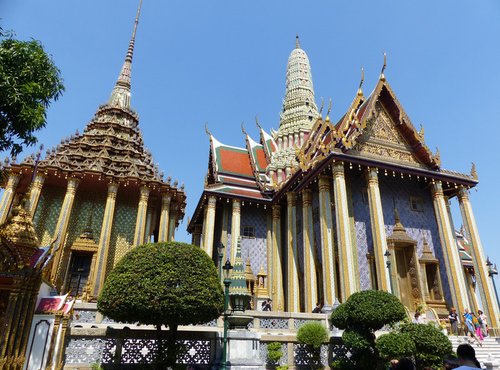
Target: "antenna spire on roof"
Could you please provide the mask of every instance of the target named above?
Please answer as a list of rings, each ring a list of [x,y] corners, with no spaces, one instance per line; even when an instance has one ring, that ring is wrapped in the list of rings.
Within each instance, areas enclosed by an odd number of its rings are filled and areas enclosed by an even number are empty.
[[[361,79],[359,85],[357,94],[360,95],[364,94],[363,93],[362,90],[362,86],[364,82],[364,69],[365,68],[361,67]]]
[[[296,49],[300,49],[300,43],[298,33],[296,36]]]
[[[131,71],[135,41],[137,29],[139,21],[140,13],[142,5],[142,0],[140,0],[139,3],[135,20],[132,34],[127,51],[124,63],[110,98],[110,104],[115,105],[126,108],[130,108],[130,100],[131,78]]]
[[[387,61],[386,54],[384,51],[384,60],[383,67],[382,67],[379,79],[383,81],[385,81],[385,77],[384,72],[387,66]]]

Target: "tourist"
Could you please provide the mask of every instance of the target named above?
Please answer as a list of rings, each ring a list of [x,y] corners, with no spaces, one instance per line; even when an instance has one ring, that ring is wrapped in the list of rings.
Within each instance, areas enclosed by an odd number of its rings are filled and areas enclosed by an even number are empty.
[[[449,317],[448,317],[451,328],[451,334],[456,335],[458,335],[458,315],[455,308],[453,307],[452,307],[449,314]]]
[[[457,352],[458,360],[460,366],[455,369],[459,370],[467,370],[481,368],[479,363],[475,355],[475,350],[471,345],[467,344],[462,344],[457,347]]]
[[[422,324],[424,323],[422,319],[421,313],[418,311],[416,311],[414,315],[414,317],[412,321],[414,323],[418,324]]]
[[[465,308],[465,312],[463,315],[465,321],[465,325],[469,334],[472,339],[473,340],[469,339],[470,342],[476,341],[480,347],[481,346],[482,346],[481,342],[476,334],[475,328],[473,322],[473,317],[468,308]]]
[[[481,323],[476,315],[472,312],[471,313],[472,317],[472,321],[474,326],[476,336],[482,341],[484,340],[484,338],[482,332],[482,327]]]
[[[416,370],[415,365],[413,360],[409,358],[401,358],[397,363],[395,367],[393,368],[396,370]]]
[[[454,369],[460,366],[458,362],[458,358],[453,355],[446,355],[443,360],[443,369],[446,370]]]
[[[322,308],[320,303],[316,303],[316,305],[314,309],[313,308],[312,313],[321,313],[321,310]]]
[[[272,300],[269,298],[264,301],[261,306],[262,306],[262,311],[271,311],[272,309]]]
[[[487,317],[481,310],[478,310],[478,320],[482,328],[482,332],[484,337],[486,337],[488,336],[488,332]]]

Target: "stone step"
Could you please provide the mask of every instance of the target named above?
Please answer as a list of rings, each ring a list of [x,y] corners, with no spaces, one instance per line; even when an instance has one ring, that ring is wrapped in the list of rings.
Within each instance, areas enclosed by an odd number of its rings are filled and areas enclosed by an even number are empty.
[[[480,346],[476,343],[470,343],[475,350],[478,361],[484,365],[486,363],[496,362],[500,362],[500,338],[490,337],[486,337],[482,342],[482,346]],[[468,336],[449,336],[454,352],[460,344],[464,343],[468,343]]]

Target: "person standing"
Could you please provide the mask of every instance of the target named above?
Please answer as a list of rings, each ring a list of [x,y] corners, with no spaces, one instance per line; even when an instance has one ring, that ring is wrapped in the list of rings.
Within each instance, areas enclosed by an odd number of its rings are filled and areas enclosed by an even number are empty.
[[[449,316],[448,318],[450,323],[451,329],[451,333],[454,335],[458,335],[458,315],[455,308],[453,306],[450,311]]]
[[[467,307],[466,309],[465,307],[465,312],[463,315],[465,323],[465,325],[469,333],[473,340],[477,342],[479,346],[483,346],[477,335],[473,321],[473,316]]]
[[[313,308],[312,313],[321,313],[321,310],[322,308],[320,303],[316,303],[316,305],[314,309]]]
[[[458,361],[460,366],[455,370],[471,370],[480,368],[480,364],[476,358],[474,349],[471,345],[467,344],[462,344],[457,347],[457,352]]]
[[[488,332],[487,317],[481,310],[478,310],[478,320],[482,328],[482,332],[484,337],[486,337],[488,336]]]

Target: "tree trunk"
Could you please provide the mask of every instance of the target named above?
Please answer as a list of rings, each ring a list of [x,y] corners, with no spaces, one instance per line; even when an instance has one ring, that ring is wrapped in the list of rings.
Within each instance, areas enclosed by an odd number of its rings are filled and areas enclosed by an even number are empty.
[[[163,325],[158,325],[156,326],[157,332],[157,344],[158,346],[156,362],[155,366],[156,370],[161,370],[163,367],[163,357],[164,359],[163,350],[163,336],[161,326]]]
[[[169,324],[169,330],[167,340],[167,348],[166,365],[173,368],[174,367],[176,362],[179,349],[179,348],[176,342],[178,325],[176,324]]]

